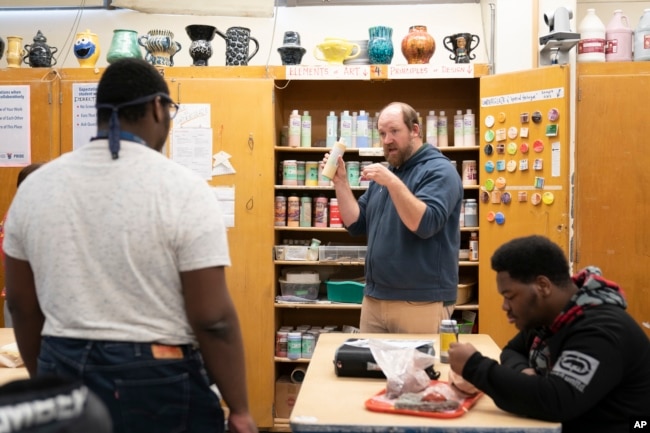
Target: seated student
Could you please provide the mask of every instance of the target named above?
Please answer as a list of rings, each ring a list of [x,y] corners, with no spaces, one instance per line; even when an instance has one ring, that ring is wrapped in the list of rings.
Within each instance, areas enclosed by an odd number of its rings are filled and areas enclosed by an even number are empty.
[[[530,236],[512,240],[498,248],[492,257],[491,266],[496,272],[497,289],[503,298],[503,307],[509,319],[520,331],[505,347],[501,355],[501,365],[477,351],[471,344],[452,343],[449,350],[450,366],[453,371],[490,396],[501,409],[520,415],[562,423],[562,433],[580,432],[601,433],[627,432],[633,419],[644,419],[650,415],[650,341],[642,329],[625,310],[627,304],[622,290],[614,283],[603,278],[598,268],[588,267],[571,278],[568,263],[560,247],[543,236]]]

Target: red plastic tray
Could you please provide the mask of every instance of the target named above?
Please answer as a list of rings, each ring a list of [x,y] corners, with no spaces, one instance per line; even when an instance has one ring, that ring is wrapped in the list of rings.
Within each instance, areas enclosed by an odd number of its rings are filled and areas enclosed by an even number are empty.
[[[365,402],[365,407],[369,410],[379,412],[392,413],[437,418],[454,418],[462,416],[471,409],[476,402],[483,394],[482,392],[467,398],[460,400],[460,405],[455,411],[434,412],[420,411],[409,409],[395,409],[394,404],[395,400],[389,399],[384,396],[387,390],[383,390]],[[442,381],[432,380],[430,385],[434,385],[439,383],[448,384],[448,382]]]

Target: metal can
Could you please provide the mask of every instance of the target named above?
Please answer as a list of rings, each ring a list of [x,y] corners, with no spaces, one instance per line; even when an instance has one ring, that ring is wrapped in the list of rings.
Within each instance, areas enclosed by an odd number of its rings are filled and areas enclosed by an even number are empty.
[[[297,166],[297,185],[303,186],[305,185],[306,163],[305,161],[298,161],[296,162]]]
[[[322,195],[317,197],[315,201],[314,220],[314,227],[328,227],[328,202],[325,196]]]
[[[315,347],[316,340],[314,335],[310,333],[305,333],[302,335],[301,346],[301,357],[307,359],[311,358]]]
[[[299,199],[297,195],[292,195],[288,197],[287,204],[287,227],[298,227],[300,222],[300,203]]]
[[[475,199],[468,199],[465,201],[464,212],[464,225],[467,227],[478,227],[478,207],[477,203]]]
[[[300,332],[289,332],[287,338],[287,357],[294,360],[301,358],[302,344],[302,336]]]
[[[288,357],[288,331],[279,331],[276,333],[275,356],[280,357]]]
[[[307,195],[303,195],[300,200],[300,208],[299,227],[311,227],[312,223],[312,198]]]
[[[285,196],[280,195],[275,197],[275,226],[286,226],[287,201]]]
[[[319,168],[319,163],[316,161],[307,161],[305,165],[305,186],[318,186]]]
[[[360,178],[360,165],[359,161],[349,161],[345,163],[346,169],[348,182],[351,187],[359,186]]]
[[[297,172],[297,160],[283,160],[282,184],[285,185],[298,185]]]
[[[360,163],[359,176],[359,185],[365,187],[366,187],[370,185],[370,180],[367,178],[363,176],[363,172],[365,168],[366,168],[374,162],[371,161],[361,161]]]
[[[477,185],[478,181],[477,174],[477,167],[476,160],[462,160],[462,181],[463,185]]]

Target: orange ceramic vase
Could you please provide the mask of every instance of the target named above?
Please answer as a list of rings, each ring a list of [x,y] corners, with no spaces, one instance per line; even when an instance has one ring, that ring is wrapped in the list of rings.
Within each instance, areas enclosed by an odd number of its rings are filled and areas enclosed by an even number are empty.
[[[427,32],[427,27],[423,25],[414,25],[409,28],[409,32],[403,39],[401,45],[401,49],[404,56],[409,64],[427,64],[433,55],[436,47],[434,38]]]

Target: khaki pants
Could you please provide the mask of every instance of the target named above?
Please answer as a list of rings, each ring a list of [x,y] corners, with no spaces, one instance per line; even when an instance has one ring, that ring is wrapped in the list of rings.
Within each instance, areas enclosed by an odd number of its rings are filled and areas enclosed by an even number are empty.
[[[360,333],[401,333],[424,334],[438,334],[441,320],[450,318],[453,311],[453,306],[444,307],[442,302],[420,302],[381,300],[367,296],[363,297],[360,321]]]

